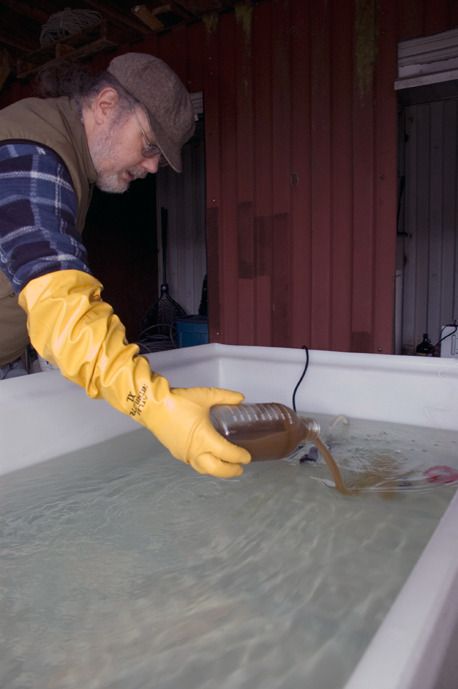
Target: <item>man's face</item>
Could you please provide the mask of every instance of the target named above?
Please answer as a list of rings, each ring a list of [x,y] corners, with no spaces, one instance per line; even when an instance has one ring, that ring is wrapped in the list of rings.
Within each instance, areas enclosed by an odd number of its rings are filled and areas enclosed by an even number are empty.
[[[155,142],[148,123],[146,113],[140,109],[123,113],[115,110],[99,130],[96,137],[89,141],[89,149],[97,175],[96,185],[103,191],[114,193],[122,193],[126,191],[133,180],[143,178],[149,173],[156,173],[159,165],[160,157],[160,151],[152,152],[148,145]]]

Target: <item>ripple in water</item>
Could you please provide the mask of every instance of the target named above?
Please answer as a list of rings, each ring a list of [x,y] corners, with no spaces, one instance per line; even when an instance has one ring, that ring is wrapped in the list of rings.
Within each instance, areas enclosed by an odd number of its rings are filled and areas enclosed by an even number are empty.
[[[362,490],[358,496],[349,498],[321,484],[330,479],[324,462],[300,464],[298,459],[250,464],[240,479],[225,481],[199,476],[167,454],[143,429],[80,452],[0,478],[0,686],[6,689],[215,689],[295,689],[306,686],[316,689],[341,689],[430,537],[455,488],[425,481],[421,493],[414,479],[433,465],[457,467],[455,434],[408,427],[351,421],[344,433],[336,433],[329,419],[321,418],[323,435],[348,482],[371,470],[379,456],[390,476],[409,476],[408,490],[396,491],[388,503],[374,490]]]

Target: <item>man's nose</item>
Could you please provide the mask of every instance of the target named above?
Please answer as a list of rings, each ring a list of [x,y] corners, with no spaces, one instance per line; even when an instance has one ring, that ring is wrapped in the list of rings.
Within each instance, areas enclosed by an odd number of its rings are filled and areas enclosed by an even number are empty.
[[[142,162],[142,164],[143,168],[147,170],[149,173],[153,173],[153,174],[157,173],[159,166],[160,158],[160,154],[150,158],[144,158]]]

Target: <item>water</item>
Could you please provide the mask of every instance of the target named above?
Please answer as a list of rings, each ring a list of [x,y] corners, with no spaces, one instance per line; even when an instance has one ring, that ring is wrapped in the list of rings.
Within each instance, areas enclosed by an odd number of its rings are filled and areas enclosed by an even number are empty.
[[[341,689],[390,606],[433,531],[456,488],[415,480],[401,482],[388,501],[378,490],[368,490],[355,497],[343,496],[330,486],[326,465],[289,459],[250,465],[240,479],[226,481],[200,476],[172,458],[145,431],[140,430],[98,446],[0,478],[0,688],[7,689],[257,689]],[[323,434],[348,479],[388,454],[396,459],[396,479],[407,471],[416,479],[432,464],[458,467],[456,434],[399,426],[353,422],[343,431],[329,428],[329,419],[320,418]]]

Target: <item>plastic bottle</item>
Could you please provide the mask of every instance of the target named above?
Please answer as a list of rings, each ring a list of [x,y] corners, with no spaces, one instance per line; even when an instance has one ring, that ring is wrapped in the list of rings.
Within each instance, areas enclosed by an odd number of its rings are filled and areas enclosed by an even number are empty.
[[[422,341],[416,346],[416,355],[423,356],[433,356],[434,352],[434,347],[428,336],[428,333],[424,333]]]
[[[250,452],[253,461],[260,460],[271,460],[280,459],[289,455],[295,450],[300,443],[309,440],[315,443],[319,452],[323,457],[334,480],[336,489],[344,495],[350,495],[354,492],[345,486],[339,469],[329,450],[319,437],[320,427],[317,421],[311,418],[301,417],[289,407],[279,403],[259,403],[257,404],[225,405],[214,405],[210,411],[210,417],[215,429],[228,440],[244,448]]]
[[[227,440],[248,450],[252,456],[252,460],[270,460],[283,458],[291,454],[301,442],[315,439],[321,430],[317,420],[301,417],[288,407],[279,403],[259,403],[257,404],[227,405],[214,405],[210,412],[210,418],[216,430],[224,436]]]

